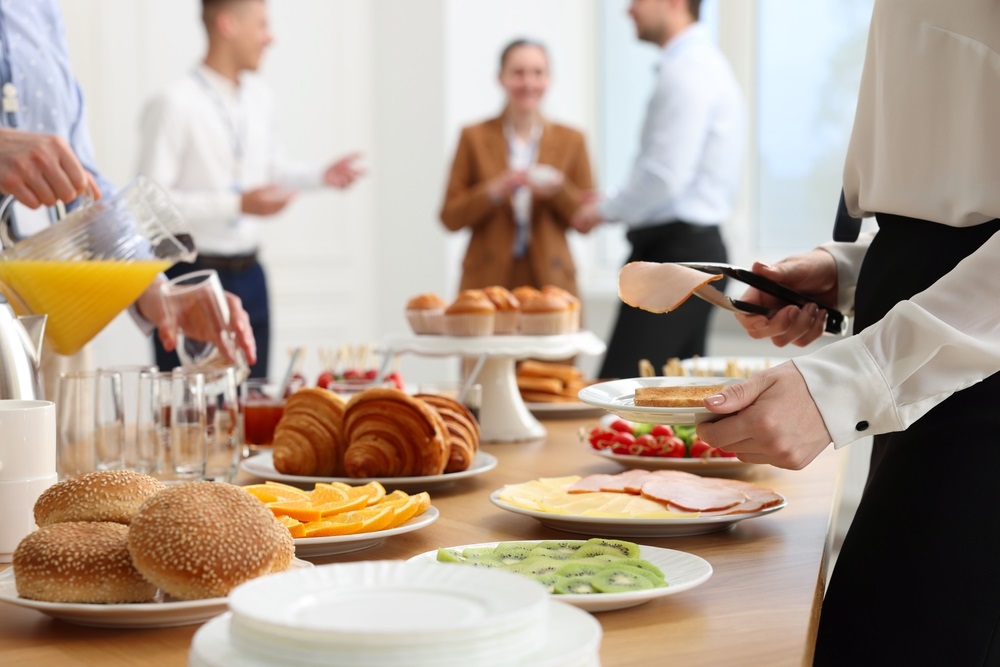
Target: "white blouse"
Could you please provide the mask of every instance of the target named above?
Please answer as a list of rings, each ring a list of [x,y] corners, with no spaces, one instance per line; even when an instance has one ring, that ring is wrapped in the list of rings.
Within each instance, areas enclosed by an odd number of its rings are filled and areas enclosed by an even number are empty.
[[[976,225],[1000,217],[1000,2],[995,0],[876,0],[854,127],[844,172],[845,195],[852,214],[892,213],[959,227]],[[837,447],[866,436],[903,430],[949,396],[1000,371],[1000,270],[1000,233],[923,292],[897,304],[883,319],[859,334],[795,359]],[[833,243],[822,246],[837,259],[842,309],[850,311],[861,262],[872,235],[855,244]],[[869,422],[867,430],[856,430],[861,421]]]

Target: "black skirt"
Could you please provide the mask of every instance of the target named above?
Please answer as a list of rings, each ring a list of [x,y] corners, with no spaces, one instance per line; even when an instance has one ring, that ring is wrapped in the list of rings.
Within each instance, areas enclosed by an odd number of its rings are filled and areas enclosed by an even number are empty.
[[[999,373],[946,399],[903,432],[875,436],[868,483],[841,551],[822,607],[815,663],[822,666],[867,665],[1000,665],[1000,377]],[[1000,219],[965,229],[891,215],[878,215],[879,231],[865,258],[857,286],[855,332],[880,320],[895,304],[927,288],[1000,230]]]

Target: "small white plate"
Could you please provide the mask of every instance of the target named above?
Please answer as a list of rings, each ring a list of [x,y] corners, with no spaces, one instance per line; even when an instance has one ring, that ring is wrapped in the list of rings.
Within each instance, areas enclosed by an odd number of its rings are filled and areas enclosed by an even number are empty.
[[[706,476],[735,475],[746,473],[754,468],[755,464],[744,462],[736,458],[727,457],[705,458],[680,458],[656,456],[627,455],[617,454],[609,450],[596,450],[588,446],[593,454],[613,461],[629,469],[639,468],[649,470],[678,470]]]
[[[735,514],[688,518],[650,518],[642,519],[577,516],[557,514],[522,508],[508,503],[500,499],[501,489],[492,493],[490,497],[491,502],[502,509],[534,518],[546,526],[567,532],[587,535],[617,538],[636,537],[668,537],[697,535],[725,530],[737,523],[744,520],[762,516],[782,509],[788,502],[784,499],[777,505],[752,513]]]
[[[365,533],[337,536],[294,538],[296,554],[299,558],[307,558],[334,555],[358,551],[378,546],[389,537],[418,530],[428,526],[438,519],[440,512],[436,507],[430,506],[424,513],[412,518],[402,525],[395,528]]]
[[[578,396],[582,402],[607,410],[629,421],[657,424],[693,424],[719,419],[722,415],[717,415],[704,408],[667,408],[634,406],[635,390],[640,387],[659,387],[734,384],[740,380],[722,377],[665,377],[659,376],[615,380],[591,385],[580,390]]]
[[[13,567],[0,573],[0,601],[36,610],[51,617],[75,624],[94,627],[121,628],[154,628],[178,626],[200,623],[227,611],[227,598],[215,598],[188,601],[167,599],[162,601],[142,603],[104,604],[64,603],[37,601],[19,597],[17,593]],[[289,569],[313,568],[314,564],[295,558]]]
[[[706,560],[686,552],[642,545],[640,545],[640,557],[656,566],[664,573],[664,577],[668,583],[666,587],[621,593],[561,594],[554,595],[553,599],[570,604],[590,612],[606,611],[636,606],[657,598],[675,594],[695,587],[707,581],[713,573],[712,567]],[[437,549],[420,554],[408,560],[415,562],[437,562]],[[490,542],[446,548],[461,550],[467,548],[492,548],[497,546],[500,542]],[[521,544],[538,544],[541,540],[535,541],[515,541]],[[441,565],[454,565],[448,562]]]
[[[341,482],[353,485],[362,485],[372,481],[378,481],[390,491],[398,489],[409,492],[417,492],[445,486],[457,481],[485,473],[496,467],[497,463],[496,457],[483,451],[478,452],[469,468],[465,471],[425,476],[362,478],[298,476],[279,473],[274,468],[272,451],[264,451],[241,461],[241,467],[245,472],[267,480],[276,481],[299,486],[311,486],[318,482]]]

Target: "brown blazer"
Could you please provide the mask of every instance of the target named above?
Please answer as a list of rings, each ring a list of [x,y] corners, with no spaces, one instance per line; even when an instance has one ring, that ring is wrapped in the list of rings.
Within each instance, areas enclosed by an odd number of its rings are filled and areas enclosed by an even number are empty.
[[[463,263],[461,289],[479,288],[494,285],[516,288],[511,282],[515,225],[513,209],[509,199],[500,205],[492,203],[486,191],[486,182],[507,170],[508,150],[501,117],[463,128],[453,163],[444,203],[440,215],[443,223],[451,232],[470,227],[472,233]],[[532,199],[530,240],[525,254],[539,287],[550,283],[577,294],[575,267],[566,238],[569,221],[581,202],[582,192],[593,188],[590,164],[583,135],[572,128],[546,121],[539,144],[537,163],[550,165],[565,173],[565,187],[550,199]]]

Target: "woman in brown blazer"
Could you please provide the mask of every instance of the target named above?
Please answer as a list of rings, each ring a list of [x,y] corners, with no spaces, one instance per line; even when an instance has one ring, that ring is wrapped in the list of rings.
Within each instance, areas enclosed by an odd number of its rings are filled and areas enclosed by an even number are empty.
[[[593,187],[589,160],[583,135],[574,129],[543,119],[539,108],[549,82],[548,57],[542,44],[519,39],[505,48],[501,56],[499,80],[508,98],[502,116],[462,129],[440,217],[444,225],[453,232],[468,227],[472,233],[464,260],[460,289],[500,285],[507,287],[555,285],[577,294],[576,270],[565,235],[571,218]]]

